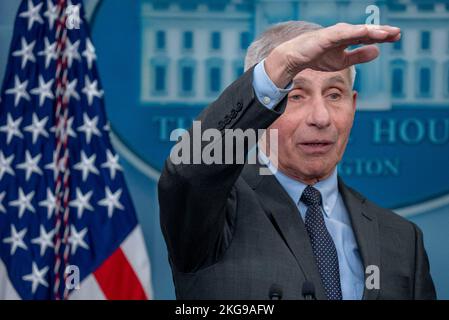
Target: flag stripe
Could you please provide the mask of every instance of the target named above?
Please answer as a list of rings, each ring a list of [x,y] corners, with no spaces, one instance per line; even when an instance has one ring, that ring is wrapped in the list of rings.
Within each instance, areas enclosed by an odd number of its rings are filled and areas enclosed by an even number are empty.
[[[106,298],[110,300],[136,299],[148,299],[141,284],[136,274],[128,261],[121,248],[119,248],[109,257],[105,261],[94,273],[96,279]]]
[[[152,291],[151,278],[150,276],[151,274],[150,262],[148,258],[148,255],[144,254],[140,251],[136,250],[136,248],[142,248],[143,251],[146,248],[142,231],[140,224],[134,228],[134,229],[130,234],[124,241],[121,246],[122,250],[126,257],[136,274],[148,298],[151,299],[153,295]]]
[[[5,298],[9,300],[19,300],[20,298],[9,279],[7,271],[5,266],[2,260],[0,258],[0,297]]]

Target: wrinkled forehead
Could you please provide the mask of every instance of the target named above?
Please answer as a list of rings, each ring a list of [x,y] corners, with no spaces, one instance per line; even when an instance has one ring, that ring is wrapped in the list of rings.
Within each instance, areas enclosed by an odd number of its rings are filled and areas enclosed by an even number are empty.
[[[312,87],[316,88],[325,87],[336,85],[344,86],[348,88],[352,88],[350,69],[349,68],[338,71],[332,72],[319,71],[308,69],[303,70],[296,75],[293,80],[294,87],[298,88],[299,87],[305,88],[308,87]]]

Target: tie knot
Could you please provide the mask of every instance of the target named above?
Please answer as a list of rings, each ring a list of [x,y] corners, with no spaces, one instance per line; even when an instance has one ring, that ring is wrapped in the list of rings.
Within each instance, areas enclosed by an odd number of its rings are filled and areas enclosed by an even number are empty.
[[[321,193],[315,188],[309,185],[304,189],[300,201],[301,201],[308,206],[315,205],[321,205],[322,198],[321,197]]]

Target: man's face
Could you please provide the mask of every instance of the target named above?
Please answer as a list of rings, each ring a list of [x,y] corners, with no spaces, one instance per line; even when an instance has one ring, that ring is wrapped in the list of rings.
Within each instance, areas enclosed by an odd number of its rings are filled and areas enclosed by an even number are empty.
[[[285,112],[271,125],[269,129],[277,129],[279,137],[278,152],[279,169],[286,174],[307,184],[312,184],[329,176],[342,157],[348,141],[354,118],[357,93],[352,90],[349,69],[336,72],[323,72],[306,69],[297,74],[294,79],[294,88],[288,95],[288,100]]]

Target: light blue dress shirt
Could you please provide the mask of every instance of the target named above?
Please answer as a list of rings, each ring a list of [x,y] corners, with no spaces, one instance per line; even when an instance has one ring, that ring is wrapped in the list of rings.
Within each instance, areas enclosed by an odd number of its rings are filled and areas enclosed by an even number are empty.
[[[293,83],[291,83],[284,89],[277,88],[275,84],[271,80],[267,74],[264,67],[264,59],[259,63],[258,63],[254,69],[253,83],[253,87],[256,95],[259,101],[266,107],[271,109],[279,103],[288,93],[293,87]]]
[[[327,228],[334,242],[338,256],[342,296],[344,300],[358,300],[362,299],[364,287],[364,273],[362,261],[359,252],[358,247],[351,224],[349,215],[338,189],[337,169],[336,167],[331,176],[313,185],[322,194],[322,208],[324,215],[324,220]],[[260,102],[268,108],[272,108],[281,101],[291,88],[291,84],[285,89],[277,89],[266,73],[262,62],[255,67],[254,72],[253,88]],[[286,191],[297,206],[301,216],[304,222],[307,206],[299,200],[303,192],[307,185],[284,174],[275,168],[263,154],[259,154],[262,160],[273,173],[278,181]]]

